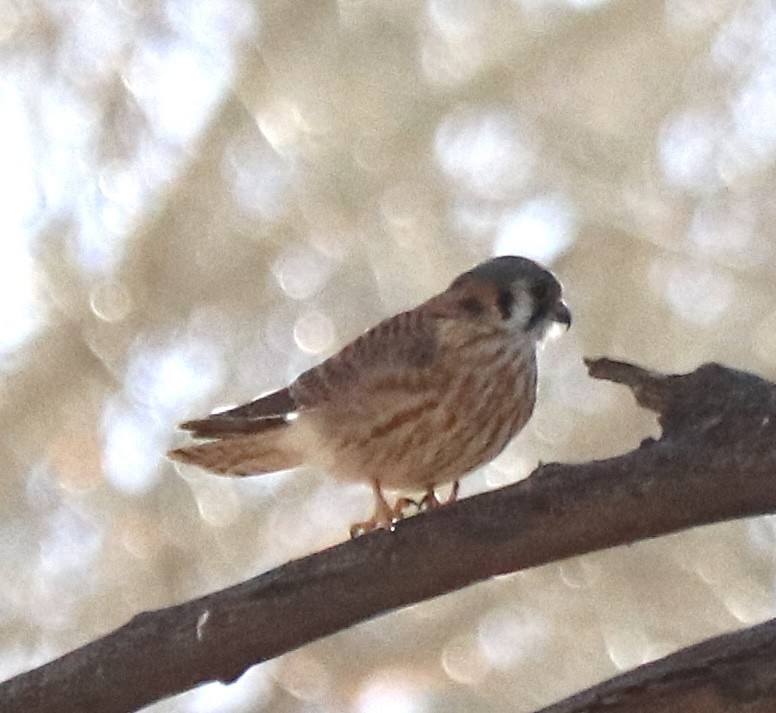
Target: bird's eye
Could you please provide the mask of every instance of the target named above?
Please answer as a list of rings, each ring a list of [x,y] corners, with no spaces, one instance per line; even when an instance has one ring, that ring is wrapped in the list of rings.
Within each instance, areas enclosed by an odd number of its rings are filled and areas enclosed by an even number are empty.
[[[549,286],[545,283],[536,283],[531,289],[531,293],[536,303],[543,303],[548,299],[549,295]]]
[[[497,300],[497,305],[502,319],[506,320],[511,317],[515,299],[513,293],[509,290],[503,290],[498,293]]]

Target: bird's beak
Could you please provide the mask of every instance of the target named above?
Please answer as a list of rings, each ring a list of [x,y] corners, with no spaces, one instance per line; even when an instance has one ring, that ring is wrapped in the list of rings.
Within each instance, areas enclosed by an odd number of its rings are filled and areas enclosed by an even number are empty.
[[[559,300],[554,307],[550,315],[552,320],[565,326],[568,331],[572,323],[572,317],[570,311],[565,303]]]

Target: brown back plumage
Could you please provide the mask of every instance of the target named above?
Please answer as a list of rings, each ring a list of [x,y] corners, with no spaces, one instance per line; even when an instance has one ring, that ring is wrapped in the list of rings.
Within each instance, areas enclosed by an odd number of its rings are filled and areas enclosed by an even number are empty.
[[[319,365],[301,374],[289,388],[300,409],[313,409],[334,399],[339,400],[347,397],[347,392],[358,386],[361,381],[383,375],[388,376],[392,373],[400,374],[430,366],[434,359],[438,345],[438,317],[428,312],[418,309],[398,314],[380,323],[346,346],[342,350]]]

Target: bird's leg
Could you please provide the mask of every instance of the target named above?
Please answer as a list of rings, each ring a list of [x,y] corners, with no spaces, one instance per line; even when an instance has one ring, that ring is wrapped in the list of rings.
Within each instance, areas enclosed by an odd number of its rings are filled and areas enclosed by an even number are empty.
[[[429,487],[419,506],[421,510],[430,510],[445,505],[451,504],[457,501],[459,489],[459,481],[454,481],[450,494],[444,501],[440,501],[436,496],[434,486]]]
[[[427,489],[426,493],[422,499],[420,503],[420,507],[421,511],[430,510],[440,506],[441,504],[437,498],[435,492],[433,484]]]
[[[372,484],[373,493],[375,497],[375,509],[373,517],[370,520],[353,524],[350,529],[351,539],[372,531],[376,529],[390,529],[395,519],[396,513],[388,504],[382,492],[378,481],[373,479]]]

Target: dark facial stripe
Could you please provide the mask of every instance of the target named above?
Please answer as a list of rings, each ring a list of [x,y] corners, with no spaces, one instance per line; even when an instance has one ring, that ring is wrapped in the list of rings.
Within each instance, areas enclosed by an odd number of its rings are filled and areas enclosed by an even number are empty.
[[[497,305],[502,318],[505,320],[509,319],[511,316],[514,304],[514,296],[510,290],[501,290],[498,295],[497,301]]]

